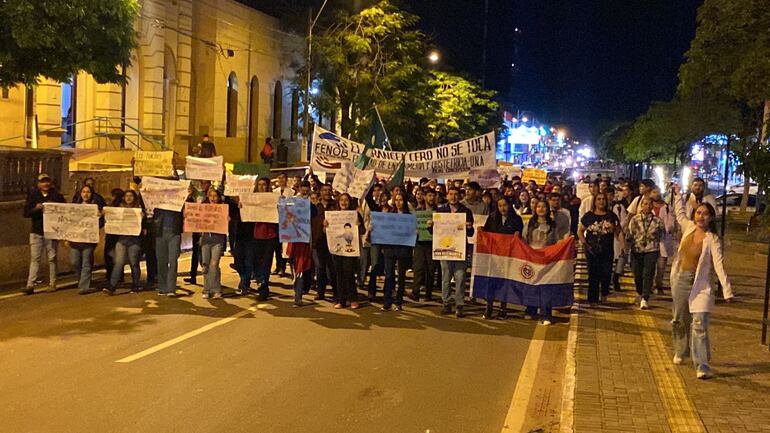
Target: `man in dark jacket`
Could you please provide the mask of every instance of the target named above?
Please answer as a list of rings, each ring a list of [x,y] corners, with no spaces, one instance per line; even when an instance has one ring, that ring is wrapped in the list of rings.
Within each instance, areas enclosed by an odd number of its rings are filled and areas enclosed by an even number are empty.
[[[456,316],[459,318],[464,316],[464,288],[467,269],[467,262],[464,257],[463,260],[440,260],[442,280],[442,298],[443,306],[441,314],[451,314],[451,309],[450,301],[454,298],[456,308]],[[473,215],[472,211],[460,203],[459,199],[460,193],[459,189],[455,187],[450,187],[447,192],[447,204],[439,207],[436,213],[464,213],[466,216],[466,237],[472,237],[474,232],[473,223]],[[450,292],[451,288],[450,285],[452,277],[455,281],[455,291],[453,296]],[[432,234],[432,221],[429,221],[429,229]],[[466,242],[466,249],[469,247]]]
[[[65,203],[64,197],[52,187],[52,178],[43,172],[38,177],[37,187],[29,192],[23,212],[24,217],[30,218],[32,223],[29,237],[30,247],[30,264],[27,284],[21,292],[28,295],[34,293],[34,285],[38,278],[40,262],[44,249],[47,253],[49,267],[49,290],[56,291],[57,257],[56,257],[58,241],[45,238],[43,227],[43,216],[44,210],[43,203],[50,202]]]

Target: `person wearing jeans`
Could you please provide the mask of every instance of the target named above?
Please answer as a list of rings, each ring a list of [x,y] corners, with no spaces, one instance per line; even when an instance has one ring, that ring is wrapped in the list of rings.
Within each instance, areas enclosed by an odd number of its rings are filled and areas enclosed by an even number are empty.
[[[465,257],[457,261],[441,260],[440,262],[442,279],[442,306],[441,314],[451,314],[451,306],[450,302],[454,299],[456,317],[460,318],[464,316],[464,305],[465,279],[467,267],[467,262]],[[464,213],[466,216],[466,237],[472,237],[474,232],[473,223],[473,215],[470,210],[459,202],[459,189],[455,187],[450,187],[447,191],[447,204],[442,206],[437,209],[437,213]],[[454,294],[452,294],[450,284],[453,277],[455,284]],[[429,230],[432,234],[433,226],[433,221],[428,222]]]
[[[640,309],[649,309],[649,300],[658,259],[660,252],[660,244],[664,230],[663,221],[652,212],[653,202],[649,196],[641,196],[639,206],[642,211],[632,217],[626,230],[626,236],[630,238],[632,242],[631,260],[636,289],[640,299]]]
[[[409,298],[419,303],[423,287],[425,290],[425,300],[431,300],[434,286],[436,262],[432,257],[432,239],[419,240],[419,234],[413,252],[413,270],[414,274],[412,292]],[[425,198],[422,204],[418,204],[415,210],[420,211],[436,211],[435,201],[436,197],[435,191],[425,188],[422,193]]]
[[[676,218],[682,228],[682,237],[676,257],[672,265],[671,273],[673,305],[672,310],[672,331],[674,352],[673,364],[681,364],[689,351],[698,379],[709,379],[712,375],[709,364],[710,350],[708,329],[710,320],[710,311],[716,300],[710,277],[713,269],[722,285],[722,291],[727,302],[731,302],[734,296],[730,282],[724,269],[722,247],[714,222],[716,214],[714,207],[708,203],[700,203],[693,207],[691,215],[686,215],[684,198],[679,194],[679,188],[675,186],[675,210]]]
[[[22,292],[28,295],[34,293],[34,287],[39,276],[40,262],[45,251],[49,268],[49,290],[56,291],[57,263],[57,252],[58,242],[45,237],[43,229],[43,204],[47,202],[65,203],[64,197],[52,187],[52,178],[42,172],[37,179],[37,187],[28,193],[22,216],[31,219],[31,228],[29,237],[30,255],[29,273],[26,285]]]
[[[154,214],[156,254],[158,266],[157,277],[158,275],[158,294],[168,296],[174,296],[176,289],[176,285],[178,270],[178,260],[181,250],[181,235],[183,227],[183,213],[161,209],[156,209]]]
[[[143,228],[137,236],[119,235],[117,238],[115,248],[115,262],[112,272],[108,277],[108,287],[104,289],[107,294],[112,295],[123,273],[123,269],[126,264],[130,264],[131,269],[132,281],[131,291],[136,293],[140,290],[139,283],[141,271],[140,266],[140,262],[142,251],[142,232],[146,231],[143,217]],[[136,192],[132,190],[128,190],[124,195],[119,207],[134,208],[141,209],[141,204]]]
[[[204,278],[204,285],[202,295],[204,299],[211,297],[217,299],[221,298],[221,276],[220,261],[226,246],[227,234],[203,232],[200,236],[200,244],[202,271]],[[223,204],[223,198],[220,192],[213,187],[208,190],[207,195],[206,203],[215,204]]]
[[[255,239],[256,257],[256,266],[255,270],[256,278],[259,284],[258,291],[258,300],[263,301],[269,297],[269,284],[270,270],[272,263],[275,250],[279,246],[278,233],[278,224],[274,223],[260,222],[255,222],[253,237]],[[271,192],[270,181],[268,178],[259,178],[257,182],[257,192]]]
[[[93,254],[97,243],[67,242],[71,249],[70,252],[71,263],[75,272],[76,277],[78,280],[78,293],[82,295],[92,293],[96,291],[91,285],[93,261]],[[101,208],[93,201],[93,189],[87,185],[82,185],[80,192],[80,199],[78,203],[84,205],[96,205],[96,212],[101,217]]]

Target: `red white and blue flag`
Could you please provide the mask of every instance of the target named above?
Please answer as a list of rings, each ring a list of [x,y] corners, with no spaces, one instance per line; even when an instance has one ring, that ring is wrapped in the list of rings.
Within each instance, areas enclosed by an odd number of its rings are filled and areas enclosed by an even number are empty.
[[[574,276],[575,244],[574,237],[570,237],[555,244],[541,249],[533,249],[517,235],[498,234],[481,231],[477,235],[472,271],[472,295],[475,297],[521,305],[543,307],[559,307],[572,305],[574,298],[573,292]]]

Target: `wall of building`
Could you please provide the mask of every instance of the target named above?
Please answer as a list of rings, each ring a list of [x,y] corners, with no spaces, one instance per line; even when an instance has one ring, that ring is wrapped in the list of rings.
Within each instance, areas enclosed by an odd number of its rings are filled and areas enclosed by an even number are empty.
[[[182,155],[187,154],[189,146],[197,142],[204,133],[208,133],[228,162],[259,159],[259,154],[266,137],[279,135],[284,138],[290,137],[294,66],[302,60],[303,40],[282,31],[278,19],[231,0],[142,0],[140,15],[136,23],[139,40],[131,64],[124,72],[129,82],[125,85],[96,83],[88,74],[77,74],[74,92],[77,148],[115,149],[121,146],[120,118],[125,117],[128,128],[125,147],[137,142],[146,149],[152,145],[131,132],[131,127],[140,130],[149,137],[164,141]],[[42,148],[59,147],[62,141],[62,84],[43,78],[35,88],[33,104],[40,131],[38,146]],[[25,139],[3,140],[25,134],[25,87],[11,88],[7,99],[0,98],[0,145],[29,146]],[[237,119],[234,134],[227,135],[228,99],[228,79],[232,73],[237,80]],[[281,82],[282,94],[280,129],[273,129],[276,112],[274,106],[276,82]],[[258,91],[252,97],[252,79]],[[110,121],[95,121],[105,117]]]

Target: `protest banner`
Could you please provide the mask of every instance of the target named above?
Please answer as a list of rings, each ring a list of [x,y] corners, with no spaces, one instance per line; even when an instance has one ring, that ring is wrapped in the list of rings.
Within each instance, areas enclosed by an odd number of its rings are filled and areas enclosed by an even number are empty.
[[[271,192],[257,193],[241,194],[240,197],[241,210],[240,208],[241,220],[244,222],[256,222],[279,223],[279,217],[277,208],[278,200],[280,196]]]
[[[278,203],[279,227],[279,236],[280,242],[305,243],[310,243],[310,220],[311,216],[310,205],[310,201],[306,199],[291,197],[280,197]]]
[[[428,221],[432,220],[433,211],[415,211],[414,213],[416,217],[417,222],[418,238],[417,240],[422,242],[427,241],[432,241],[432,235],[428,229]]]
[[[325,212],[325,219],[328,223],[326,230],[327,244],[330,252],[334,255],[348,257],[360,257],[358,222],[358,213],[354,210],[350,211],[329,211]]]
[[[270,167],[264,164],[256,163],[241,162],[237,162],[233,164],[232,173],[236,175],[254,175],[260,177],[269,177],[270,173]]]
[[[103,207],[105,222],[104,229],[106,234],[130,236],[140,236],[142,229],[142,221],[143,217],[141,208],[115,207]]]
[[[366,196],[366,195],[373,184],[375,179],[375,170],[359,170],[354,167],[354,176],[347,191],[350,196],[354,198],[359,199]]]
[[[469,244],[474,245],[476,242],[477,235],[479,230],[479,228],[483,228],[488,218],[488,215],[473,214],[474,222],[473,221],[474,232],[473,236],[467,238]]]
[[[432,256],[433,260],[460,261],[466,260],[466,213],[433,213],[433,231]]]
[[[156,176],[163,177],[172,176],[174,171],[173,166],[173,151],[147,151],[137,150],[134,155],[133,168],[134,166],[134,176]]]
[[[224,192],[226,196],[239,196],[242,194],[250,193],[254,192],[255,184],[257,177],[256,175],[237,175],[227,172]]]
[[[47,202],[43,204],[43,226],[45,238],[50,239],[62,240],[81,243],[91,243],[95,244],[99,242],[99,225],[98,206],[94,204],[75,204]]]
[[[371,243],[379,245],[397,245],[414,247],[417,236],[417,221],[414,214],[389,213],[381,212],[371,212],[371,223],[372,227],[371,234]]]
[[[576,185],[576,196],[582,200],[591,195],[590,188],[590,184],[581,182]]]
[[[229,208],[227,204],[202,203],[195,203],[189,202],[184,204],[184,218],[183,231],[186,233],[209,233],[228,234],[228,224]]]
[[[526,184],[531,180],[535,181],[537,184],[541,186],[545,185],[547,178],[547,173],[545,170],[532,168],[527,168],[523,170],[522,177],[522,182]]]
[[[144,177],[140,188],[142,199],[145,205],[147,212],[152,213],[154,209],[161,209],[178,212],[181,212],[189,192],[190,180],[172,180],[160,179],[152,177]]]
[[[472,169],[496,169],[496,146],[494,132],[482,135],[458,142],[428,149],[408,152],[387,151],[382,149],[372,148],[368,149],[367,154],[370,158],[367,168],[380,173],[394,173],[403,159],[405,163],[405,177],[423,178],[466,178]],[[343,161],[353,162],[366,149],[363,144],[354,142],[317,126],[314,131],[311,167],[315,170],[337,172],[341,169]]]
[[[223,162],[223,156],[218,156],[210,158],[202,158],[186,156],[185,176],[187,179],[217,181],[221,181],[224,169]]]
[[[497,169],[499,174],[501,178],[505,179],[510,180],[514,177],[522,177],[522,170],[520,165],[504,165],[501,163]]]
[[[501,184],[501,178],[499,173],[497,169],[493,168],[494,169],[475,169],[471,170],[468,177],[469,181],[476,181],[480,185],[482,189],[500,188]]]
[[[332,189],[341,193],[347,193],[349,186],[353,179],[354,175],[354,167],[352,162],[348,161],[343,161],[340,163],[341,167],[335,175],[332,184]]]

